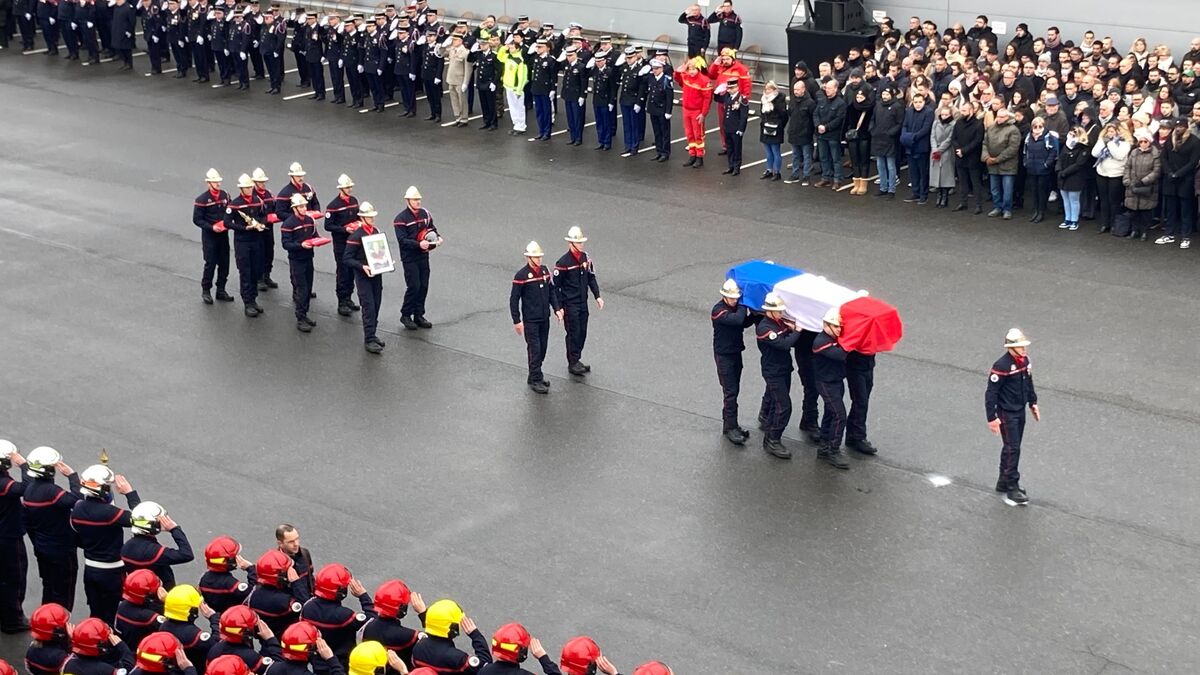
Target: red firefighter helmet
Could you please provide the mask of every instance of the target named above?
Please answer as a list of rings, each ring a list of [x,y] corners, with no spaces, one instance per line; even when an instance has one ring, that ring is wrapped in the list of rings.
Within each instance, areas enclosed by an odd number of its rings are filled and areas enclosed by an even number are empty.
[[[502,626],[495,632],[492,641],[492,650],[494,658],[499,661],[505,661],[513,663],[521,663],[527,658],[531,637],[527,630],[519,623],[510,623]]]
[[[331,563],[322,567],[314,577],[314,594],[318,597],[329,600],[340,601],[346,597],[347,589],[352,577],[350,571],[343,565],[339,563]]]
[[[671,668],[659,661],[652,661],[639,666],[634,670],[633,675],[673,675]]]
[[[155,573],[148,569],[138,569],[127,575],[124,581],[122,596],[124,600],[139,605],[143,605],[149,597],[156,595],[161,585],[161,581]]]
[[[320,638],[320,634],[315,625],[307,621],[301,620],[285,629],[281,637],[282,657],[287,660],[304,662],[308,660],[310,654],[315,648],[316,641]]]
[[[4,659],[0,659],[0,675],[18,675],[16,670],[6,661]]]
[[[374,601],[375,608],[379,616],[385,618],[403,618],[407,611],[411,598],[411,591],[403,581],[396,579],[383,582],[377,589]]]
[[[409,671],[409,675],[439,675],[437,671],[432,668],[426,667],[419,667]]]
[[[204,552],[206,565],[209,570],[215,572],[227,572],[233,570],[237,564],[237,556],[241,548],[237,541],[227,535],[222,535],[213,539],[206,547]]]
[[[246,641],[246,637],[256,628],[259,618],[252,608],[245,605],[234,605],[225,610],[221,615],[219,621],[219,629],[220,639],[232,643],[242,643]]]
[[[256,563],[256,571],[258,582],[268,586],[280,588],[285,587],[287,580],[287,570],[294,566],[294,562],[290,557],[277,549],[271,549],[262,555]]]
[[[70,613],[62,605],[55,603],[47,603],[36,609],[30,617],[31,631],[33,638],[40,641],[65,640],[70,639],[67,630],[67,625],[70,620]]]
[[[595,671],[595,662],[601,656],[601,652],[594,640],[586,636],[579,636],[569,640],[563,645],[560,661],[560,667],[566,675],[593,675]]]
[[[109,640],[112,634],[112,630],[102,619],[92,617],[84,620],[74,628],[71,634],[72,650],[75,654],[83,656],[99,656],[106,650],[110,644]]]
[[[206,669],[206,675],[249,675],[249,670],[241,656],[231,654],[227,654],[218,657],[208,662]]]
[[[173,663],[176,653],[181,647],[180,641],[170,633],[160,631],[151,634],[142,639],[136,649],[136,664],[139,669],[149,672],[158,673],[167,672],[169,664]]]

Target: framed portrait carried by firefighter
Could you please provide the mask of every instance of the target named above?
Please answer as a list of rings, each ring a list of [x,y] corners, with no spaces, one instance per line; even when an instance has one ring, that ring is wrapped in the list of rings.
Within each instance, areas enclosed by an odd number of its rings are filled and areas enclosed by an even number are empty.
[[[384,273],[393,272],[395,268],[387,237],[383,232],[371,235],[364,236],[361,241],[372,276]]]

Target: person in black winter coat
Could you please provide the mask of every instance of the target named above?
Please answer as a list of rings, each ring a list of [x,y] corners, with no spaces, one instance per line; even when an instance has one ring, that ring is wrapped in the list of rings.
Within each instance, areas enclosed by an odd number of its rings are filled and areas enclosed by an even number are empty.
[[[887,86],[880,90],[870,124],[871,153],[875,155],[877,168],[880,179],[878,196],[894,197],[898,180],[897,173],[897,144],[904,115],[904,106],[895,87]]]
[[[788,103],[788,120],[785,136],[792,149],[791,172],[785,183],[792,183],[803,181],[802,185],[807,185],[812,171],[814,141],[813,132],[813,111],[816,105],[805,79],[797,79],[793,85],[791,98]]]
[[[905,149],[909,158],[910,179],[912,184],[912,196],[905,202],[923,204],[927,201],[929,181],[930,136],[934,119],[934,110],[924,97],[917,95],[906,110],[901,129],[900,142]]]
[[[787,100],[772,80],[765,84],[763,95],[760,102],[760,142],[763,144],[766,156],[766,169],[760,179],[781,180],[782,161],[781,146],[784,139],[789,113]]]
[[[870,174],[871,142],[870,123],[874,108],[874,88],[857,76],[859,72],[856,68],[851,74],[851,83],[846,87],[847,114],[845,128],[845,135],[852,165],[854,186],[851,191],[851,195],[865,195],[867,191],[867,178]]]
[[[984,130],[981,117],[977,113],[977,104],[967,101],[960,106],[959,115],[952,134],[952,149],[954,153],[958,191],[960,199],[955,211],[966,210],[969,196],[973,193],[975,197],[975,215],[982,213],[982,201],[988,189],[985,185],[986,171],[981,159],[981,150]]]
[[[1162,168],[1162,189],[1167,233],[1155,240],[1156,244],[1170,244],[1179,241],[1181,248],[1189,248],[1191,237],[1195,229],[1197,206],[1195,183],[1197,174],[1197,166],[1200,161],[1200,139],[1193,135],[1186,121],[1175,121],[1172,133],[1163,149]]]
[[[118,70],[132,70],[132,52],[134,44],[134,34],[136,23],[135,9],[128,4],[127,0],[117,0],[112,10],[112,41],[113,47],[123,64]]]
[[[1057,175],[1064,208],[1064,221],[1059,225],[1059,229],[1078,230],[1081,196],[1087,181],[1087,169],[1091,161],[1087,131],[1080,126],[1068,131],[1056,163]]]
[[[688,26],[687,41],[688,59],[703,55],[708,48],[711,40],[711,32],[707,20],[698,4],[692,4],[678,17],[678,23]]]

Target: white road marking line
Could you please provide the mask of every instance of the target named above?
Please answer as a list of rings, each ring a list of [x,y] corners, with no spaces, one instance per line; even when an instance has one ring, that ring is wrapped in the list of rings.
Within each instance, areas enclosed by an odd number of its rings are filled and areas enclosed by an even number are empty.
[[[284,97],[282,100],[286,101],[309,97],[314,95],[310,89],[309,91],[298,94],[293,95]],[[329,92],[334,91],[332,87],[325,88],[325,92]]]

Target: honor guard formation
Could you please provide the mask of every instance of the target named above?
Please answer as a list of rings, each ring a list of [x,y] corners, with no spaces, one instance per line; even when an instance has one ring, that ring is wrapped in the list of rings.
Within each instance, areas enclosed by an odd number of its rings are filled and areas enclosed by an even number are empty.
[[[400,579],[383,580],[373,594],[343,563],[331,562],[318,567],[293,524],[277,526],[274,545],[252,562],[241,554],[242,546],[230,536],[216,536],[202,549],[206,571],[193,583],[178,581],[172,567],[191,562],[196,557],[188,537],[160,503],[144,501],[124,476],[115,474],[102,453],[101,462],[77,474],[54,448],[39,446],[23,456],[11,442],[0,440],[0,539],[4,553],[0,567],[0,628],[4,633],[32,635],[23,666],[26,675],[111,675],[132,674],[217,675],[375,675],[386,672],[403,675],[528,673],[520,667],[532,655],[545,675],[615,675],[619,672],[590,636],[578,636],[564,643],[557,663],[520,622],[500,626],[489,641],[456,601],[444,598],[429,604]],[[30,539],[42,585],[41,605],[27,618],[23,610],[27,568],[26,535]],[[83,555],[87,617],[72,624],[80,550]],[[653,660],[634,669],[632,675],[672,675],[670,667]],[[0,675],[17,675],[14,666],[0,659]],[[19,481],[8,475],[14,467],[22,472]],[[66,478],[66,489],[56,483],[57,474]],[[411,607],[417,618],[405,621]],[[116,504],[119,493],[126,507]]]

